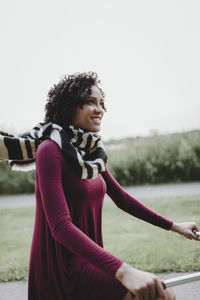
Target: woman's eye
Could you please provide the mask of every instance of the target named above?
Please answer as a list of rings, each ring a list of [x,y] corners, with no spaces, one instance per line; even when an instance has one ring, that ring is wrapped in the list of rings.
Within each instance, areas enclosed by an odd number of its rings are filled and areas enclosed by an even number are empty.
[[[94,100],[88,100],[87,103],[89,104],[93,104],[94,102]]]
[[[85,102],[89,105],[98,105],[95,100],[91,99],[90,99]],[[104,101],[101,101],[100,104],[101,107],[104,108]]]

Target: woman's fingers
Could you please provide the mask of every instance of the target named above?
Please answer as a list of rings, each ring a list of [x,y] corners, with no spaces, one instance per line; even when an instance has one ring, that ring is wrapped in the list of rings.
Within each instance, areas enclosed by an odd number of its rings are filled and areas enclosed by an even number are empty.
[[[197,240],[200,240],[200,232],[197,226],[196,228],[192,229],[193,232]]]
[[[157,298],[161,298],[165,299],[165,291],[163,285],[160,280],[157,279],[156,282],[156,286],[157,296],[156,294]]]
[[[157,297],[164,299],[165,293],[162,283],[157,279],[155,279],[152,283],[145,286],[144,287],[134,291],[136,298],[136,300],[156,300],[159,298]]]
[[[196,224],[197,223],[191,223],[191,225],[189,229],[187,234],[185,234],[185,236],[186,238],[198,240],[198,236],[196,235],[196,231],[197,233],[199,229],[198,228]]]
[[[142,290],[141,288],[139,291],[137,291],[136,299],[139,300],[148,300],[152,298],[149,297],[149,293],[147,289]],[[156,298],[151,299],[154,300],[156,299]]]
[[[149,299],[156,299],[157,295],[156,294],[156,287],[154,283],[153,285],[149,287],[149,294],[148,292],[149,296]]]
[[[172,289],[171,288],[167,288],[165,291],[165,299],[168,300],[176,300],[176,297]]]
[[[184,235],[186,238],[193,239],[197,240],[198,238],[193,231],[190,231]]]
[[[165,298],[158,298],[155,300],[176,300],[176,297],[172,289],[171,288],[167,288],[164,292],[165,296]]]

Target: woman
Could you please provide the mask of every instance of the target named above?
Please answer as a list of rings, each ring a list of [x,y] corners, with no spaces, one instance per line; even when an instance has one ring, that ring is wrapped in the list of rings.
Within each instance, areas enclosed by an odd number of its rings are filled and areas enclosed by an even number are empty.
[[[50,89],[45,110],[45,122],[40,124],[29,133],[21,135],[20,139],[26,139],[27,156],[22,155],[10,163],[13,167],[17,165],[24,167],[24,163],[33,163],[36,151],[36,207],[35,222],[30,256],[29,271],[28,300],[121,300],[133,299],[133,293],[138,300],[162,299],[171,300],[176,298],[170,289],[164,290],[161,282],[155,275],[135,269],[103,249],[102,232],[102,208],[104,196],[106,192],[119,208],[134,216],[161,228],[177,232],[191,239],[197,239],[194,232],[199,230],[194,223],[186,223],[176,224],[150,210],[126,192],[115,180],[106,167],[107,158],[99,134],[101,122],[105,110],[104,93],[99,87],[96,73],[90,72],[66,76],[56,85]],[[32,143],[33,138],[35,149]]]

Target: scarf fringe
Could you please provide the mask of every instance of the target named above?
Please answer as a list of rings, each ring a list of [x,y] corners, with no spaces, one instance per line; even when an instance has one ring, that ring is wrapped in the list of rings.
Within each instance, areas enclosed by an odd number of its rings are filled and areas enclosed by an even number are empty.
[[[12,171],[17,171],[26,172],[31,171],[36,169],[35,162],[31,162],[33,163],[22,164],[24,165],[14,164],[12,165],[11,168]]]

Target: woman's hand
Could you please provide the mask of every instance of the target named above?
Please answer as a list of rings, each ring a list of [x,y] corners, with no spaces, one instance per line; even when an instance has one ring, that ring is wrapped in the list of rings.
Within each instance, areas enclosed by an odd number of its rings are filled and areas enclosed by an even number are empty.
[[[171,230],[185,236],[186,238],[198,240],[200,241],[200,237],[196,236],[195,233],[199,230],[195,222],[186,222],[182,223],[173,223]]]
[[[173,289],[167,288],[165,291],[165,298],[163,299],[164,298],[159,298],[156,300],[175,300],[176,299],[175,295],[172,290]]]
[[[153,300],[162,299],[169,300],[173,300],[176,298],[175,297],[171,291],[171,297],[170,295],[168,296],[166,291],[165,291],[161,282],[155,275],[151,273],[138,270],[133,268],[127,264],[123,263],[116,273],[115,275],[118,280],[133,294],[136,296],[132,299],[143,300],[149,300],[149,299]]]

